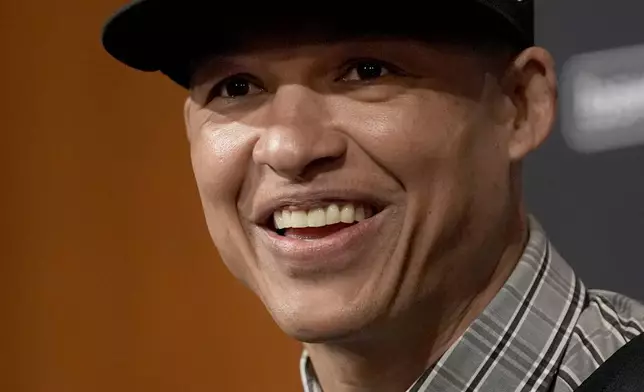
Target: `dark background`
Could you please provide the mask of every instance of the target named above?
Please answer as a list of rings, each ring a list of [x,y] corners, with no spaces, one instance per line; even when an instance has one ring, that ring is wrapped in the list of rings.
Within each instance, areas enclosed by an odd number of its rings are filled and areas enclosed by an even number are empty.
[[[575,269],[588,287],[615,290],[644,300],[644,258],[641,248],[644,241],[644,150],[642,146],[590,154],[577,153],[567,146],[558,127],[543,147],[529,158],[526,165],[525,186],[529,208],[546,229],[557,249]],[[551,51],[557,61],[559,70],[572,55],[609,49],[614,47],[644,44],[644,2],[636,0],[542,0],[537,7],[537,42]]]

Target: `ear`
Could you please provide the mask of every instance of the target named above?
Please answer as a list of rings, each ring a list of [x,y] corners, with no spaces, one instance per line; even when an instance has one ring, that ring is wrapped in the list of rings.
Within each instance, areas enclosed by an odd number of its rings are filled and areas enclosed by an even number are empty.
[[[508,153],[511,161],[519,161],[542,144],[550,133],[553,126],[556,114],[557,98],[557,84],[553,58],[548,51],[539,47],[531,47],[522,52],[510,65],[504,77],[503,87],[506,94],[510,99],[514,107],[513,129],[508,144]]]
[[[191,122],[193,113],[192,112],[194,104],[194,103],[191,96],[188,96],[184,104],[184,111],[183,109],[184,116],[184,122],[186,134],[187,137],[189,142],[191,141],[191,137],[192,133],[191,128]]]

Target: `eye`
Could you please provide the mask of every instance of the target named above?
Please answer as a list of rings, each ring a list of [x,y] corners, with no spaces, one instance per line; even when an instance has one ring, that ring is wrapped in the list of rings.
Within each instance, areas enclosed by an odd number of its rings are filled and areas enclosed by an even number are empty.
[[[208,97],[208,102],[216,98],[235,98],[258,94],[265,90],[256,83],[250,75],[245,75],[235,75],[227,78],[216,84],[212,89]]]
[[[379,60],[366,59],[352,62],[341,79],[345,81],[367,81],[377,79],[393,72],[392,69],[393,67]]]

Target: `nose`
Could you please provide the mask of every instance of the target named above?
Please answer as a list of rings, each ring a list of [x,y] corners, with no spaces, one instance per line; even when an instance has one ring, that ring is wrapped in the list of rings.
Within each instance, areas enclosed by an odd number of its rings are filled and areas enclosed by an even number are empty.
[[[253,151],[253,158],[256,164],[268,167],[280,176],[293,181],[301,181],[306,180],[322,168],[339,161],[346,154],[347,144],[346,138],[340,133],[333,129],[333,121],[326,106],[325,97],[321,94],[305,86],[299,85],[286,85],[280,87],[276,92],[271,101],[268,116],[269,126],[262,134]]]

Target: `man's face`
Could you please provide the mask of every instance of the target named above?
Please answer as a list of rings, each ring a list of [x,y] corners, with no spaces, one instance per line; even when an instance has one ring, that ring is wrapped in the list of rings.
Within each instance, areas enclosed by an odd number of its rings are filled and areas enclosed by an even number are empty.
[[[210,233],[228,269],[260,297],[278,324],[290,335],[307,342],[342,338],[391,318],[409,314],[414,307],[432,302],[458,300],[447,295],[457,285],[480,286],[490,273],[502,249],[496,241],[511,204],[511,161],[507,151],[512,127],[499,109],[503,100],[497,80],[489,71],[489,59],[464,48],[391,38],[279,45],[279,39],[265,40],[212,59],[200,68],[185,109],[193,166]]]

